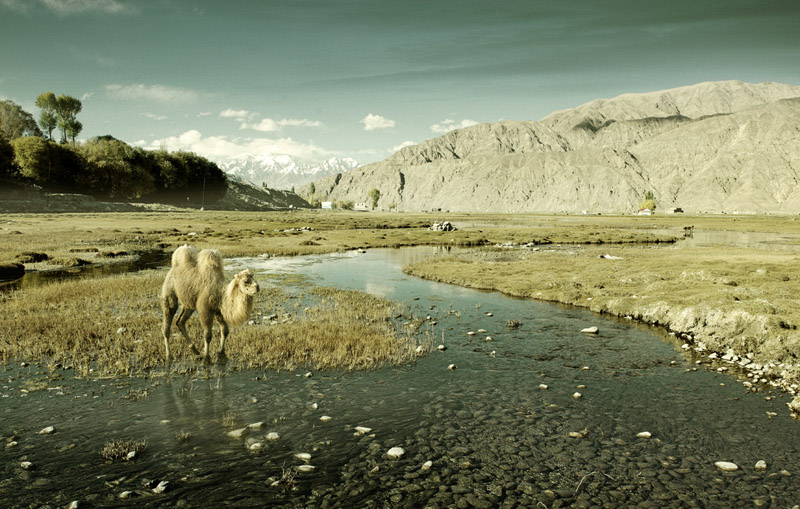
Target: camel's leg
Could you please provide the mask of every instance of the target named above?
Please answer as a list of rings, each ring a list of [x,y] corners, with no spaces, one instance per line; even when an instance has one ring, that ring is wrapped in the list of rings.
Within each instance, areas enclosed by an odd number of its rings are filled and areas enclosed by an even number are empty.
[[[217,311],[216,315],[216,319],[219,324],[221,332],[220,343],[220,347],[218,355],[220,359],[226,359],[225,348],[225,342],[229,334],[229,326],[225,321],[221,313]]]
[[[162,302],[163,322],[162,330],[165,348],[166,365],[169,366],[171,361],[169,341],[171,333],[171,327],[174,316],[177,310],[177,306],[172,307],[166,302]]]
[[[212,339],[214,314],[206,311],[197,311],[204,331],[204,344],[202,354],[203,359],[206,364],[210,363],[209,348]]]
[[[189,345],[193,354],[198,355],[199,353],[186,328],[186,324],[189,319],[193,313],[193,310],[182,308],[180,312],[176,321],[176,325],[183,336]]]

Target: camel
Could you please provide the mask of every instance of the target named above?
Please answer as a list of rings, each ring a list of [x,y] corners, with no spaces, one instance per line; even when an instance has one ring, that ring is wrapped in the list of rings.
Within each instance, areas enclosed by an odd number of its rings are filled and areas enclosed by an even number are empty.
[[[170,269],[162,286],[161,299],[161,306],[163,314],[163,335],[166,353],[166,365],[169,366],[171,360],[169,341],[172,322],[180,304],[181,310],[175,323],[179,330],[190,346],[193,353],[200,355],[186,329],[186,323],[196,309],[204,331],[204,344],[202,356],[205,363],[210,363],[209,346],[212,339],[212,330],[214,318],[218,321],[221,331],[218,359],[225,359],[225,341],[229,334],[229,327],[242,325],[253,309],[255,295],[259,290],[259,284],[254,280],[252,271],[248,269],[240,272],[226,285],[223,272],[222,257],[218,250],[205,249],[198,252],[196,248],[185,244],[175,250],[172,256]]]

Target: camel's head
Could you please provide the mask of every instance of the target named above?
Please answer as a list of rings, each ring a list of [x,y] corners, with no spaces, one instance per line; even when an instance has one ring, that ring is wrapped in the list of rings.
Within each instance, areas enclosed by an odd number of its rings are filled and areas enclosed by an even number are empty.
[[[254,278],[253,273],[250,269],[246,269],[235,275],[234,280],[236,285],[243,294],[251,296],[255,295],[260,289],[258,284]]]

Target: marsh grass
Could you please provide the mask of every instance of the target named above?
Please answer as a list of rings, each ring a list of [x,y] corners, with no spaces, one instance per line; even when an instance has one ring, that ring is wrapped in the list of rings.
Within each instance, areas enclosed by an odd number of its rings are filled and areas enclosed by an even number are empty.
[[[164,271],[152,271],[94,279],[68,280],[0,293],[0,362],[32,362],[73,367],[77,376],[137,376],[163,369],[164,358],[159,297]],[[292,295],[274,287],[265,287],[258,297],[252,320],[242,327],[234,328],[226,346],[229,367],[233,369],[254,368],[296,369],[300,367],[343,370],[364,369],[414,360],[417,341],[413,335],[398,332],[392,320],[399,307],[390,301],[359,292],[309,287],[302,294]],[[182,338],[173,330],[172,342],[176,364],[198,370],[201,364],[191,353]],[[195,316],[189,322],[189,331],[197,344],[200,340],[202,331]],[[215,325],[212,352],[218,349],[218,330]],[[263,318],[272,314],[282,317],[277,323]]]
[[[107,442],[100,451],[100,455],[103,460],[111,462],[122,461],[127,461],[129,453],[139,454],[145,450],[147,446],[147,442],[143,440],[117,439]]]

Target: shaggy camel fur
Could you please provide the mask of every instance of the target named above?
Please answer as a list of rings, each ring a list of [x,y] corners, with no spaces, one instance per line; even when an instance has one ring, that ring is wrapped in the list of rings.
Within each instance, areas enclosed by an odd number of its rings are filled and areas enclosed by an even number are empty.
[[[171,361],[169,341],[172,322],[180,304],[181,309],[176,321],[176,326],[195,354],[199,354],[186,329],[186,323],[196,309],[204,331],[204,344],[202,355],[204,362],[209,363],[209,347],[212,337],[213,322],[215,317],[221,329],[219,359],[225,359],[224,345],[229,332],[229,326],[237,326],[243,323],[252,311],[255,295],[259,290],[258,283],[254,280],[252,271],[248,269],[238,273],[226,286],[223,271],[222,257],[217,250],[206,249],[199,252],[193,247],[185,245],[175,250],[172,256],[171,267],[162,286],[161,299],[161,306],[163,314],[163,335],[166,352],[166,365]]]

